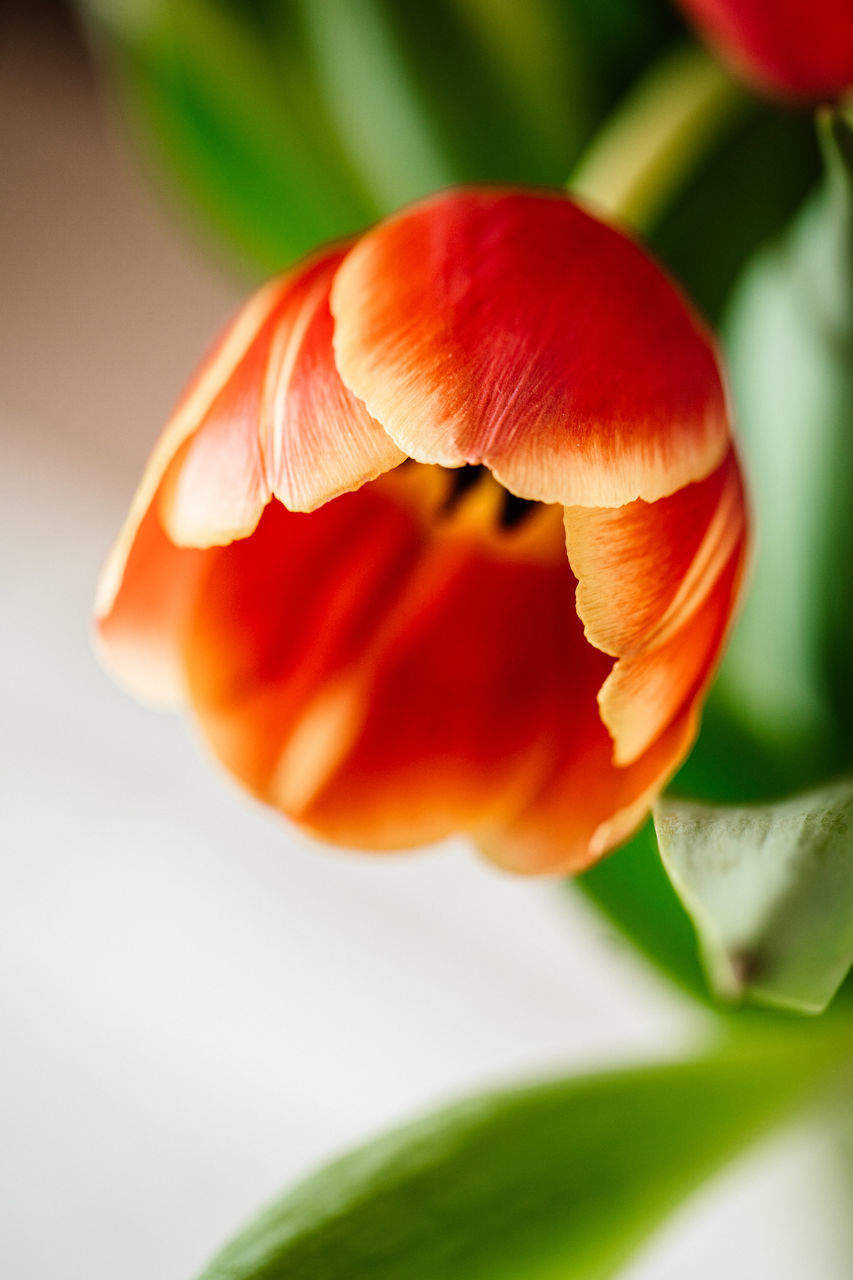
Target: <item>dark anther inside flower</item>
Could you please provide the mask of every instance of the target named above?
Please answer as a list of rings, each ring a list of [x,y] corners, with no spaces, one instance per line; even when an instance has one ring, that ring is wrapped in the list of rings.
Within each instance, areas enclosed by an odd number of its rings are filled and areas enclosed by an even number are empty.
[[[738,593],[746,542],[743,490],[714,349],[701,324],[664,274],[634,243],[561,196],[498,190],[445,192],[388,219],[353,243],[321,252],[254,294],[203,364],[157,446],[101,583],[97,620],[102,651],[118,676],[145,697],[189,704],[214,752],[252,792],[325,840],[366,849],[407,848],[465,831],[499,864],[523,872],[579,870],[629,834],[687,751]]]

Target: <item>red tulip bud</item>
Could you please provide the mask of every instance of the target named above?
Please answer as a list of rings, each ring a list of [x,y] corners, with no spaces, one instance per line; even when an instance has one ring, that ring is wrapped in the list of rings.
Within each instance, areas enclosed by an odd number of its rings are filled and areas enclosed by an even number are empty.
[[[627,835],[683,757],[695,733],[699,704],[719,655],[738,591],[746,542],[744,498],[715,351],[707,333],[666,276],[633,242],[559,195],[473,189],[442,194],[382,222],[353,244],[324,251],[261,289],[243,308],[201,368],[160,440],[101,583],[97,622],[103,651],[116,673],[143,694],[188,702],[216,754],[251,791],[324,839],[371,849],[408,847],[464,830],[500,864],[525,872],[579,870]]]

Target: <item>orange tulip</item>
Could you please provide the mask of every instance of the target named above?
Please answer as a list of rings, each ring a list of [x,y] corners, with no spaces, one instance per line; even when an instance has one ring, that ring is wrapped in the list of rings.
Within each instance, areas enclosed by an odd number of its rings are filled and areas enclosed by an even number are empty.
[[[853,88],[853,0],[678,0],[679,4],[725,61],[738,73],[761,90],[777,95],[811,101],[835,98],[846,89]]]
[[[368,849],[404,848],[467,831],[496,862],[521,872],[579,870],[629,834],[692,743],[700,700],[722,646],[741,578],[746,536],[743,490],[714,349],[702,326],[661,271],[633,242],[558,195],[470,189],[442,194],[386,220],[350,245],[327,249],[262,288],[249,300],[202,365],[160,439],[101,581],[97,613],[101,648],[116,675],[144,697],[189,703],[215,753],[252,792],[325,840]]]

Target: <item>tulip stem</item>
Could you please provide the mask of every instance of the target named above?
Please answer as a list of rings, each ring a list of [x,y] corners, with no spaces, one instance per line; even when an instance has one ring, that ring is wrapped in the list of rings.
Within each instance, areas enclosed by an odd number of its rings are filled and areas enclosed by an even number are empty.
[[[639,232],[648,231],[709,149],[749,102],[748,96],[704,50],[692,44],[669,53],[632,90],[601,129],[581,159],[567,185],[572,195],[591,205],[596,213],[616,220]]]

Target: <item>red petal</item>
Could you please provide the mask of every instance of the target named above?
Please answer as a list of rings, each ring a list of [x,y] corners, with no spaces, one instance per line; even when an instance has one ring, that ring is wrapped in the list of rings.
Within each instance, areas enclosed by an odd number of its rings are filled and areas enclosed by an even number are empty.
[[[312,514],[290,513],[276,501],[268,505],[253,536],[212,552],[185,639],[185,657],[192,701],[216,753],[251,790],[272,801],[270,791],[279,760],[308,712],[342,674],[358,668],[364,649],[421,544],[424,529],[416,511],[370,484],[356,493],[344,495]],[[301,750],[297,768],[304,789],[313,777],[323,775],[348,729],[345,724]]]
[[[480,833],[479,842],[484,853],[503,868],[521,874],[577,874],[627,838],[644,818],[650,805],[684,757],[695,735],[698,713],[695,704],[685,709],[643,757],[628,768],[618,768],[612,761],[612,742],[597,717],[585,722],[585,747],[566,752],[562,766],[554,769],[540,793],[525,811],[504,826]]]
[[[617,508],[568,507],[564,513],[569,560],[578,579],[577,606],[589,639],[597,648],[616,656],[652,646],[674,632],[708,592],[727,561],[744,527],[744,496],[737,460],[732,450],[722,465],[706,479],[652,504],[639,501]]]
[[[171,703],[184,697],[184,675],[180,652],[182,634],[204,558],[200,551],[177,547],[161,526],[160,510],[195,431],[213,415],[248,362],[277,302],[277,287],[270,284],[251,297],[217,341],[183,395],[154,448],[126,520],[100,576],[95,606],[97,635],[102,656],[118,679],[144,700]],[[232,504],[231,523],[251,523],[252,516],[236,515]],[[237,485],[238,501],[245,497],[246,488]],[[243,454],[238,451],[237,468]]]
[[[359,240],[339,268],[332,290],[336,358],[342,378],[411,457],[448,466],[484,462],[513,493],[550,503],[617,506],[641,496],[652,501],[710,473],[728,449],[727,413],[714,351],[706,332],[661,270],[630,240],[560,196],[473,189],[440,195],[385,221]]]
[[[152,504],[137,528],[121,563],[118,587],[112,586],[109,564],[104,576],[100,611],[96,619],[96,633],[100,652],[115,677],[140,699],[157,704],[175,704],[185,697],[184,671],[181,656],[182,639],[207,551],[176,547],[165,535]]]
[[[722,650],[737,598],[744,564],[745,544],[742,537],[713,589],[686,624],[660,646],[637,652],[618,661],[599,692],[600,715],[614,739],[614,760],[624,765],[637,759],[689,701],[702,693],[709,683]]]
[[[589,641],[619,658],[598,695],[601,714],[577,726],[585,741],[584,751],[564,749],[563,760],[526,812],[502,829],[489,832],[480,841],[488,855],[512,871],[577,873],[628,836],[685,755],[697,730],[701,700],[723,646],[739,588],[746,546],[744,495],[737,461],[733,452],[711,477],[653,504],[638,502],[616,509],[569,508],[564,512],[570,560],[580,579],[576,598]]]
[[[720,650],[731,612],[745,546],[744,492],[735,452],[707,479],[651,504],[640,501],[615,509],[568,508],[565,513],[568,556],[578,579],[577,608],[591,644],[619,659],[600,693],[601,714],[613,737],[616,761],[623,766],[638,758],[665,729],[697,686],[705,684]]]
[[[681,6],[725,59],[748,79],[771,91],[812,100],[835,96],[853,85],[853,4],[847,0],[743,0],[679,0]]]
[[[188,386],[154,448],[123,527],[109,555],[100,576],[95,607],[98,636],[103,657],[119,679],[145,700],[171,702],[182,697],[183,675],[179,656],[180,632],[191,595],[191,586],[200,568],[200,555],[178,549],[162,529],[158,512],[176,464],[185,453],[187,441],[216,408],[224,392],[245,365],[276,304],[276,288],[269,285],[252,296],[218,340]]]
[[[240,369],[275,305],[277,293],[273,285],[257,292],[241,310],[215,345],[187,388],[158,440],[133,499],[127,519],[110,553],[100,578],[95,612],[99,618],[105,618],[111,610],[120,589],[135,539],[153,504],[161,498],[165,475],[192,435],[211,412],[225,388]]]
[[[201,560],[184,549],[224,544],[251,534],[273,492],[295,508],[316,505],[398,463],[404,456],[341,383],[333,362],[328,289],[343,250],[332,250],[257,291],[240,311],[200,367],[160,437],[134,499],[129,515],[102,573],[96,606],[103,655],[122,681],[147,698],[171,701],[183,691],[182,628]]]
[[[366,654],[359,695],[362,720],[332,772],[303,808],[299,819],[320,834],[338,842],[370,848],[392,848],[421,844],[457,832],[506,821],[535,795],[562,736],[572,737],[584,705],[595,718],[595,692],[608,663],[585,642],[571,604],[572,578],[561,552],[556,512],[542,512],[551,532],[542,531],[535,554],[512,555],[511,537],[479,538],[468,523],[435,532]]]
[[[478,485],[452,511],[443,505],[448,476],[430,469],[406,466],[307,517],[271,504],[251,538],[209,554],[209,571],[199,593],[185,649],[193,702],[218,756],[256,793],[314,832],[338,843],[375,849],[416,845],[462,830],[490,834],[532,807],[548,781],[560,772],[570,779],[573,822],[566,827],[560,855],[565,865],[590,858],[589,843],[605,823],[633,819],[662,768],[625,771],[613,766],[610,739],[599,718],[595,697],[611,662],[585,642],[572,601],[574,582],[565,557],[558,510],[543,508],[512,531],[495,527],[495,507],[503,497],[491,480]],[[684,743],[668,744],[665,765],[668,770]]]
[[[160,511],[172,539],[183,545],[220,545],[251,532],[272,494],[291,510],[310,511],[339,494],[355,488],[403,460],[404,455],[340,381],[331,349],[332,322],[328,304],[329,287],[345,250],[326,251],[273,283],[275,303],[242,360],[197,422],[195,432],[175,468]]]

